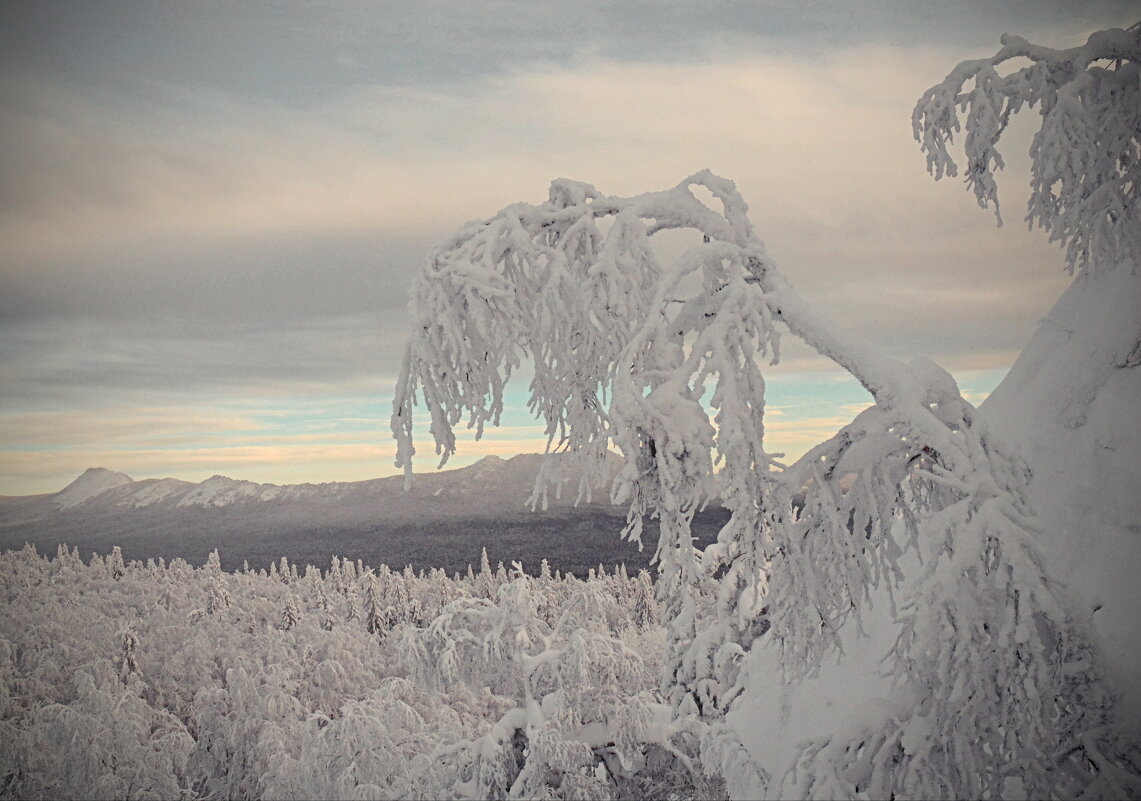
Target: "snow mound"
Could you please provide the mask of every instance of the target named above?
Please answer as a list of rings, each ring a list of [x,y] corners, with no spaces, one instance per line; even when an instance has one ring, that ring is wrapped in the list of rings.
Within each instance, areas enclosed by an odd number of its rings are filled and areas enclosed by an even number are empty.
[[[508,462],[496,455],[492,454],[484,457],[465,468],[460,468],[458,473],[461,477],[460,489],[470,490],[481,485],[486,485],[496,482],[500,475],[508,466]]]
[[[133,479],[124,474],[103,468],[89,468],[74,481],[54,496],[52,502],[58,509],[70,509],[110,490],[123,485],[133,483]]]
[[[1050,574],[1068,583],[1078,603],[1092,618],[1093,637],[1122,701],[1122,720],[1141,721],[1141,615],[1141,584],[1135,575],[1141,560],[1141,281],[1127,264],[1106,274],[1079,276],[1043,320],[1008,375],[980,409],[997,437],[1025,460],[1031,471],[1031,499],[1045,529],[1043,538]]]

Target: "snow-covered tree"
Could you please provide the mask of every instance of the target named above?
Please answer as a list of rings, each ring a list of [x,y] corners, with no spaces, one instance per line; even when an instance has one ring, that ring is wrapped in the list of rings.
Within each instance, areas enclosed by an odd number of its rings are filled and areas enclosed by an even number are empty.
[[[685,729],[669,723],[669,709],[654,690],[646,661],[610,626],[612,601],[601,581],[577,582],[552,627],[539,615],[540,581],[525,575],[515,562],[511,579],[499,588],[495,601],[471,596],[453,601],[424,629],[407,628],[400,646],[418,686],[431,691],[450,692],[455,686],[486,687],[497,696],[514,701],[487,730],[439,746],[432,755],[422,790],[427,797],[488,798],[558,798],[655,797],[672,791],[677,796],[709,797],[720,785],[707,779],[693,759],[697,744]],[[629,628],[629,611],[614,625]]]
[[[316,600],[317,607],[320,611],[321,626],[326,631],[331,631],[336,627],[337,621],[337,616],[323,583],[317,583]]]
[[[382,590],[375,572],[369,571],[365,577],[364,616],[364,626],[369,633],[385,637],[393,625],[395,614],[393,609],[385,603]]]
[[[1050,238],[1066,247],[1068,270],[1097,272],[1116,269],[1124,263],[1135,270],[1141,247],[1141,28],[1140,22],[1127,30],[1111,29],[1094,33],[1085,44],[1063,51],[1035,44],[1017,36],[1003,35],[1001,49],[992,57],[961,62],[943,81],[926,92],[913,110],[913,131],[927,157],[928,170],[937,178],[956,175],[959,168],[947,149],[961,125],[957,109],[966,111],[964,148],[966,159],[965,180],[982,207],[993,205],[997,217],[999,209],[995,171],[1005,166],[998,144],[1012,116],[1024,107],[1037,107],[1043,121],[1031,145],[1031,190],[1026,221],[1047,228]],[[1020,64],[1027,60],[1031,63],[1003,74],[999,71],[1009,62]]]
[[[210,575],[209,582],[209,592],[207,606],[206,610],[208,614],[214,615],[218,614],[223,610],[229,608],[230,604],[230,595],[225,585],[225,581],[221,574]]]
[[[1091,632],[1104,681],[1092,681],[1090,672],[1077,674],[1069,695],[1088,699],[1080,714],[1060,717],[1060,740],[1068,744],[1053,776],[1057,796],[1124,797],[1141,794],[1141,740],[1136,727],[1141,701],[1135,679],[1141,663],[1135,610],[1141,597],[1127,567],[1139,554],[1133,523],[1139,514],[1135,490],[1141,477],[1141,441],[1135,425],[1141,411],[1141,281],[1138,264],[1141,243],[1141,25],[1095,33],[1081,46],[1059,51],[1007,35],[994,57],[963,62],[919,100],[913,115],[915,133],[935,178],[957,173],[949,147],[960,124],[958,110],[966,111],[966,179],[982,206],[997,205],[995,171],[1003,165],[997,148],[1011,116],[1022,108],[1037,108],[1042,123],[1030,148],[1031,176],[1027,223],[1047,228],[1050,238],[1066,248],[1067,268],[1076,278],[1043,320],[1005,379],[979,411],[1032,468],[1031,496],[1046,527],[1041,536],[1052,576],[1069,584],[1076,619]]]
[[[129,626],[123,631],[119,673],[119,677],[125,684],[129,683],[130,678],[140,675],[140,669],[138,653],[139,645],[137,634],[133,628]]]
[[[301,613],[294,594],[291,592],[287,594],[285,603],[281,617],[281,628],[288,631],[294,628],[301,619]]]
[[[113,580],[120,580],[125,573],[126,569],[120,546],[117,545],[112,548],[112,551],[108,558],[108,564]]]
[[[635,588],[633,596],[633,613],[635,625],[643,629],[658,623],[658,612],[651,577],[648,571],[641,570],[635,584]]]
[[[478,579],[479,585],[478,590],[481,597],[488,599],[494,599],[497,591],[497,587],[494,574],[491,569],[487,553],[486,546],[481,549],[480,569],[478,575]]]
[[[709,724],[710,759],[735,774],[761,776],[718,720],[743,690],[738,667],[758,637],[781,652],[783,678],[792,682],[815,672],[849,620],[858,622],[872,590],[899,582],[903,550],[914,546],[925,560],[902,603],[894,659],[904,705],[890,716],[872,717],[851,743],[840,735],[811,747],[802,760],[804,793],[864,792],[855,764],[875,764],[877,789],[887,793],[973,795],[1001,793],[1013,767],[1031,793],[1051,791],[1056,760],[1095,718],[1066,675],[1088,673],[1089,650],[1044,569],[1022,466],[998,445],[948,373],[924,358],[906,365],[884,356],[824,318],[800,298],[769,257],[732,182],[702,170],[670,189],[629,197],[611,197],[584,183],[556,179],[544,204],[513,204],[487,220],[469,223],[432,253],[413,283],[411,306],[416,317],[392,409],[398,463],[411,479],[413,407],[423,401],[441,465],[456,451],[455,427],[465,420],[477,437],[500,419],[506,382],[527,363],[532,373],[530,407],[545,423],[551,457],[574,462],[585,490],[613,442],[626,458],[611,495],[630,506],[626,535],[640,542],[643,516],[659,518],[657,593],[671,643],[663,683],[678,717],[695,716]],[[1038,102],[1049,112],[1035,146],[1035,192],[1030,216],[1070,246],[1071,264],[1081,271],[1137,251],[1136,30],[1095,35],[1085,49],[1059,54],[1010,38],[996,60],[963,65],[916,108],[916,129],[936,173],[954,170],[945,149],[958,103],[968,107],[969,181],[983,203],[995,201],[991,169],[1002,164],[994,145],[1012,112],[1025,102]],[[765,356],[777,360],[782,329],[799,338],[858,378],[876,405],[787,469],[764,450]],[[716,495],[732,514],[714,545],[698,553],[689,529],[695,511]],[[661,264],[652,237],[664,230],[689,231],[692,245],[670,264]],[[1014,56],[1028,56],[1037,66],[1000,80],[992,66]],[[958,93],[969,76],[977,81],[973,93]],[[1075,142],[1083,143],[1081,158],[1066,155]],[[1108,68],[1086,66],[1099,59],[1113,59]],[[1118,115],[1105,130],[1097,118]]]
[[[17,738],[6,739],[4,751],[15,753],[21,765],[20,777],[5,788],[8,798],[53,798],[130,799],[186,797],[187,767],[193,741],[182,724],[167,712],[153,709],[130,688],[121,686],[109,661],[102,660],[74,672],[75,698],[70,704],[40,704]]]
[[[206,612],[211,615],[217,615],[222,611],[229,608],[231,604],[231,598],[224,574],[221,568],[219,551],[215,549],[209,553],[204,570],[208,580],[208,594]]]

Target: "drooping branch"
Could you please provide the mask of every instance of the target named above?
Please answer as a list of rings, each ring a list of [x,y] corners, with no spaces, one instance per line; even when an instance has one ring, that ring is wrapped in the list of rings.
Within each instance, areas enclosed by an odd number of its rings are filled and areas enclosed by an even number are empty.
[[[1004,762],[1028,765],[1044,757],[1038,745],[1001,738],[1005,731],[1048,732],[1062,693],[1037,667],[1066,636],[1069,624],[1043,573],[1025,493],[1026,473],[991,442],[985,426],[947,372],[922,358],[906,365],[879,353],[817,314],[780,274],[748,220],[746,204],[731,182],[703,170],[669,190],[625,198],[605,196],[587,184],[556,180],[546,204],[510,206],[488,220],[470,224],[433,253],[413,288],[413,309],[418,317],[393,406],[399,465],[411,472],[412,409],[421,393],[443,461],[455,450],[454,428],[466,415],[477,436],[499,417],[506,380],[528,360],[533,368],[530,406],[546,423],[548,451],[576,460],[585,483],[613,443],[625,457],[611,496],[629,505],[627,535],[640,541],[643,517],[659,518],[657,590],[670,641],[663,686],[678,716],[714,722],[741,692],[737,665],[762,634],[778,645],[789,680],[811,673],[877,584],[897,581],[900,549],[920,541],[933,584],[902,600],[906,626],[895,652],[920,698],[927,676],[948,662],[961,666],[966,701],[937,706],[949,726],[1002,713],[1000,726],[977,730],[994,740],[982,784],[939,785],[919,768],[900,767],[898,786],[952,793],[997,787]],[[765,382],[760,362],[779,353],[778,324],[847,370],[871,393],[876,405],[786,470],[764,450]],[[977,670],[962,662],[978,632],[970,613],[980,604],[997,619],[1037,620],[985,634],[996,651],[1014,660],[992,660]],[[717,496],[732,515],[714,545],[698,553],[689,526],[697,509]],[[690,229],[699,240],[664,267],[650,242],[656,231]],[[1001,711],[991,704],[995,676],[1004,677]],[[704,187],[721,206],[720,212],[698,199],[693,187]],[[966,609],[951,597],[958,583],[976,606]],[[1026,691],[1044,694],[1049,702],[1020,702]],[[887,748],[900,741],[885,735],[876,740]]]
[[[927,157],[928,171],[937,179],[958,174],[958,166],[948,150],[961,126],[958,109],[965,111],[965,180],[981,207],[993,206],[1001,225],[995,172],[1005,165],[997,146],[1013,115],[1025,106],[1038,108],[1043,122],[1031,145],[1031,189],[1026,222],[1046,228],[1051,239],[1065,246],[1069,272],[1113,270],[1124,264],[1135,271],[1137,254],[1141,248],[1141,96],[1141,22],[1127,30],[1113,29],[1095,33],[1081,46],[1061,51],[1033,44],[1017,36],[1003,35],[1001,48],[993,57],[962,62],[939,84],[926,91],[913,110],[913,133]],[[996,69],[1011,60],[1030,59],[1031,65],[1003,75]]]
[[[588,184],[554,181],[547,204],[515,204],[487,221],[470,224],[432,255],[413,289],[413,306],[420,314],[394,404],[393,428],[399,441],[398,464],[411,471],[411,414],[419,386],[432,419],[432,432],[444,461],[455,449],[454,427],[466,411],[478,437],[485,423],[498,420],[504,383],[528,355],[534,366],[530,406],[544,418],[551,443],[583,461],[586,476],[611,442],[627,457],[612,494],[630,505],[630,535],[637,538],[645,514],[663,519],[657,555],[678,571],[677,593],[687,593],[697,569],[688,524],[699,505],[718,493],[734,516],[709,564],[723,558],[748,567],[732,579],[756,590],[760,571],[774,545],[770,528],[784,526],[789,499],[801,487],[788,485],[763,447],[765,386],[758,360],[779,350],[775,321],[853,374],[876,399],[879,424],[905,463],[922,452],[931,455],[947,480],[971,492],[1009,497],[1015,514],[1025,515],[1024,502],[1012,481],[998,482],[990,454],[973,452],[964,434],[939,417],[938,407],[961,401],[952,377],[928,362],[908,366],[880,354],[825,320],[800,298],[771,261],[747,218],[747,206],[731,182],[703,171],[670,190],[626,198],[604,196]],[[649,244],[654,231],[688,227],[703,238],[665,269]],[[844,613],[861,594],[831,595],[817,611],[826,620]],[[697,199],[690,187],[705,187],[723,205],[720,214]],[[692,608],[678,607],[677,625],[693,631]],[[607,231],[598,225],[601,218],[612,219]],[[874,555],[868,569],[882,571]]]

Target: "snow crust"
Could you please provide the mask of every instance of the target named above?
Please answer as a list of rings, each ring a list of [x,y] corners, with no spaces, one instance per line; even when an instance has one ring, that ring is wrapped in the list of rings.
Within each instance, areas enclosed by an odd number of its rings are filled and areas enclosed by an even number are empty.
[[[980,409],[996,435],[1025,459],[1031,471],[1031,500],[1044,526],[1042,538],[1050,574],[1069,583],[1079,606],[1091,616],[1094,639],[1121,699],[1121,721],[1141,726],[1141,583],[1136,576],[1141,560],[1141,283],[1134,271],[1127,266],[1103,274],[1079,276],[1046,316],[1005,379]]]

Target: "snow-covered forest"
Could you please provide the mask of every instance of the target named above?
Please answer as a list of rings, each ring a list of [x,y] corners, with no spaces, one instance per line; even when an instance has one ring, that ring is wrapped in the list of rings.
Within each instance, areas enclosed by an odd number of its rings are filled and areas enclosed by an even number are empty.
[[[1074,281],[988,404],[976,409],[946,370],[926,359],[898,362],[825,317],[791,286],[755,229],[734,182],[703,169],[670,188],[624,197],[570,179],[553,181],[547,202],[514,204],[463,227],[430,254],[412,286],[413,325],[392,407],[398,461],[411,485],[416,409],[424,408],[441,465],[460,447],[456,430],[466,425],[478,435],[500,421],[507,381],[531,371],[530,406],[545,427],[550,452],[531,495],[537,510],[568,480],[588,500],[616,447],[623,458],[609,494],[629,509],[622,536],[640,543],[655,520],[654,575],[601,567],[585,580],[483,564],[457,577],[352,564],[225,573],[216,554],[203,566],[124,562],[120,552],[86,562],[63,547],[52,559],[26,549],[0,558],[3,753],[0,793],[9,797],[412,798],[1109,798],[1141,795],[1138,592],[1139,402],[1141,395],[1141,25],[1095,33],[1085,45],[1060,51],[1008,36],[994,57],[964,62],[918,100],[912,127],[934,178],[959,174],[951,146],[963,138],[966,186],[995,213],[1001,140],[1014,113],[1036,110],[1042,121],[1030,151],[1033,181],[1026,219],[1064,247]],[[795,337],[858,379],[875,403],[791,465],[765,449],[765,363],[778,361],[783,337]],[[695,548],[693,516],[715,501],[730,513],[714,544]],[[687,248],[666,262],[652,239],[666,230],[689,236]]]
[[[337,558],[322,569],[277,563],[269,570],[224,572],[215,552],[206,564],[124,561],[118,551],[88,559],[62,547],[52,558],[27,549],[0,554],[0,668],[3,738],[0,795],[17,798],[480,798],[504,796],[512,785],[522,797],[647,797],[719,795],[719,785],[699,770],[693,736],[674,722],[657,689],[665,641],[649,573],[627,576],[624,567],[599,568],[582,580],[541,569],[537,577],[484,560],[464,575],[375,569]],[[525,724],[531,733],[529,746],[515,732]]]

